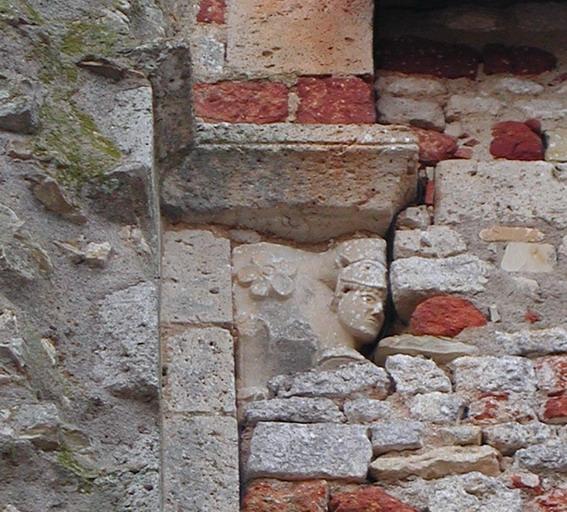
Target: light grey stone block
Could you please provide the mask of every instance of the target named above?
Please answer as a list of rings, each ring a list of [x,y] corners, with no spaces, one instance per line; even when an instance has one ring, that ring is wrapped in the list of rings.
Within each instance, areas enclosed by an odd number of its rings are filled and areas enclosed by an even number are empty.
[[[515,457],[520,467],[536,472],[548,472],[567,473],[567,443],[559,441],[549,442],[549,443],[534,445],[527,448],[521,449],[516,452]]]
[[[344,403],[343,410],[349,423],[369,423],[381,420],[390,420],[400,415],[395,410],[390,403],[380,400],[376,400],[365,398],[359,398],[361,399],[349,400]]]
[[[423,99],[417,100],[404,97],[397,97],[386,94],[382,94],[378,100],[376,106],[377,106],[379,122],[386,124],[396,124],[417,126],[423,128],[443,131],[445,127],[445,118],[443,110],[439,103],[428,99]]]
[[[567,352],[567,330],[563,327],[553,327],[555,328],[532,330],[525,329],[513,333],[499,332],[495,332],[495,345],[505,353],[513,355],[523,356],[534,355],[544,355],[558,353]]]
[[[228,323],[232,321],[230,243],[228,239],[219,238],[207,231],[197,230],[184,230],[182,231],[166,231],[163,236],[164,256],[162,262],[162,290],[161,319],[163,323]]]
[[[247,478],[273,478],[299,480],[320,478],[356,481],[364,481],[372,455],[372,449],[367,434],[367,428],[362,426],[329,424],[305,425],[282,423],[260,423],[256,426],[251,440],[249,457],[246,472]]]
[[[387,397],[390,387],[390,380],[385,370],[370,363],[354,363],[342,366],[335,370],[320,371],[316,370],[292,375],[284,375],[276,377],[269,382],[269,386],[275,396],[282,398],[296,396],[338,398],[351,398],[364,397],[381,399]]]
[[[388,357],[386,361],[386,369],[393,378],[397,392],[404,394],[410,394],[427,393],[436,391],[443,392],[448,392],[452,391],[451,381],[447,375],[431,360],[399,354]]]
[[[437,432],[438,435],[442,444],[451,445],[458,445],[462,446],[471,445],[480,445],[482,442],[482,430],[480,427],[473,425],[457,425],[455,426],[449,426],[440,428]]]
[[[314,398],[293,397],[289,398],[253,401],[245,406],[244,419],[246,423],[269,422],[317,423],[339,423],[344,421],[345,417],[338,407],[332,400],[323,398]]]
[[[552,273],[555,267],[557,258],[554,245],[549,244],[542,244],[519,242],[511,242],[507,244],[501,263],[501,268],[506,271],[511,272],[538,273]]]
[[[409,402],[410,414],[416,419],[428,422],[442,424],[450,424],[455,423],[462,418],[467,402],[463,397],[457,395],[438,392],[431,392],[433,393],[422,394],[414,396]]]
[[[424,424],[414,421],[395,421],[393,422],[384,422],[372,425],[370,429],[372,446],[374,455],[378,455],[393,451],[415,450],[422,448],[423,444]]]
[[[394,259],[414,257],[413,256],[437,258],[441,258],[453,256],[460,254],[466,251],[467,247],[463,239],[457,232],[450,228],[445,226],[430,226],[424,230],[407,230],[397,231],[395,235],[394,246]]]
[[[238,431],[236,419],[216,416],[187,417],[182,415],[172,415],[164,418],[163,451],[164,511],[175,512],[182,510],[189,510],[197,512],[226,511],[239,511]]]
[[[209,413],[220,412],[233,415],[236,409],[235,398],[235,380],[233,338],[228,330],[213,327],[211,328],[191,328],[181,333],[165,338],[165,364],[168,372],[164,378],[164,389],[163,396],[167,410],[188,413]]]
[[[541,444],[547,442],[552,436],[552,429],[547,425],[542,424],[538,422],[532,422],[527,424],[513,423],[508,423],[485,427],[483,430],[483,435],[485,439],[485,443],[494,447],[500,451],[503,455],[511,455],[518,450],[522,448],[526,448],[531,445]]]
[[[450,364],[454,378],[455,386],[457,391],[473,391],[493,392],[508,391],[526,393],[534,392],[536,388],[536,378],[533,364],[529,359],[512,356],[497,357],[493,356],[479,357],[467,357],[458,358]]]

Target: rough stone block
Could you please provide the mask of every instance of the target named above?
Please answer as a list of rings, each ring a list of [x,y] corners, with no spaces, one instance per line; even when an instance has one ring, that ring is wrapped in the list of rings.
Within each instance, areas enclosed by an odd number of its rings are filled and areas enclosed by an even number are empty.
[[[497,449],[504,455],[511,455],[521,448],[525,448],[531,445],[544,443],[551,439],[552,433],[551,428],[538,422],[532,422],[527,424],[511,423],[507,423],[483,428],[483,435],[485,443]]]
[[[171,323],[231,323],[232,317],[230,243],[228,239],[218,238],[210,232],[197,230],[184,230],[182,231],[166,231],[163,236],[164,254],[162,262],[163,271],[162,286],[161,321],[166,324]]]
[[[567,444],[560,441],[554,441],[546,443],[534,445],[517,451],[515,457],[520,467],[527,469],[536,473],[550,471],[560,473],[567,473]]]
[[[430,226],[424,230],[408,230],[396,231],[394,242],[394,259],[408,258],[415,256],[437,258],[441,258],[453,256],[463,253],[468,249],[463,239],[457,232],[446,226]]]
[[[559,396],[548,399],[544,404],[541,416],[542,416],[542,421],[552,424],[567,424],[567,393]]]
[[[441,161],[454,158],[458,148],[457,139],[449,135],[430,130],[419,128],[413,128],[414,133],[417,135],[419,147],[419,162],[425,165],[435,165]]]
[[[372,453],[371,445],[366,433],[366,428],[361,426],[328,424],[306,425],[279,423],[260,423],[256,426],[251,440],[249,457],[246,468],[247,478],[276,478],[292,480],[301,480],[319,478],[361,481],[365,480]]]
[[[488,280],[487,276],[490,266],[475,256],[467,254],[445,258],[435,259],[416,257],[395,260],[391,266],[391,283],[394,302],[397,311],[401,318],[407,321],[418,304],[424,300],[436,295],[451,294],[473,294],[483,291]]]
[[[376,89],[379,95],[386,94],[397,97],[403,97],[419,99],[438,97],[442,97],[447,94],[447,88],[442,80],[425,76],[421,76],[403,75],[396,73],[391,74],[382,72],[376,82]]]
[[[321,78],[310,77],[298,79],[297,87],[297,94],[299,98],[299,104],[295,120],[300,123],[321,124],[370,124],[376,121],[373,92],[372,85],[360,78],[353,77],[349,78],[341,78],[329,77]]]
[[[221,412],[227,414],[234,414],[236,409],[235,396],[233,339],[229,331],[218,328],[206,328],[202,329],[190,329],[164,339],[165,346],[164,365],[167,371],[164,381],[164,389],[165,409],[172,411],[186,413],[210,413]]]
[[[534,361],[534,366],[538,382],[538,388],[550,394],[558,394],[567,391],[567,355],[558,355],[539,358]]]
[[[431,129],[443,132],[445,125],[445,116],[442,108],[440,104],[434,101],[428,100],[419,100],[408,98],[403,98],[392,96],[385,94],[381,94],[376,104],[379,122],[386,124],[407,124],[427,129]]]
[[[497,116],[503,105],[502,102],[494,98],[486,97],[480,97],[477,95],[454,95],[450,97],[445,109],[445,113],[449,122],[469,120],[472,116],[479,115],[484,116],[488,115]]]
[[[480,392],[471,401],[469,405],[469,412],[468,416],[473,423],[478,424],[497,424],[516,421],[524,423],[538,419],[535,409],[536,404],[535,397],[532,392],[524,393],[500,392]]]
[[[396,354],[403,354],[411,356],[417,356],[421,355],[434,361],[439,364],[445,364],[459,357],[476,355],[478,352],[478,348],[472,345],[440,337],[428,336],[415,336],[406,334],[381,339],[374,355],[374,360],[378,365],[383,365],[387,357]]]
[[[484,357],[465,357],[457,359],[449,364],[452,370],[457,391],[474,390],[485,392],[517,392],[528,393],[536,390],[536,382],[533,364],[530,360],[521,357],[509,356],[496,357],[492,356]]]
[[[549,161],[563,162],[567,162],[567,128],[558,128],[546,131],[547,145],[545,159]]]
[[[343,366],[335,370],[320,371],[316,370],[292,375],[284,375],[276,377],[269,382],[269,386],[275,396],[285,398],[294,396],[338,398],[351,398],[364,397],[382,399],[388,395],[390,384],[388,376],[384,370],[370,363],[358,364],[354,363]]]
[[[393,378],[397,392],[404,394],[410,394],[427,393],[437,391],[444,392],[448,392],[452,391],[451,381],[445,373],[432,361],[419,357],[415,357],[399,354],[391,356],[386,359],[386,369]]]
[[[540,230],[533,228],[496,225],[480,230],[479,237],[486,242],[539,242],[543,240],[545,235]]]
[[[274,480],[258,480],[252,482],[246,490],[242,505],[242,512],[327,512],[327,507],[329,495],[328,483],[323,480],[318,480],[303,482],[285,482]]]
[[[413,421],[396,421],[394,422],[385,422],[372,425],[370,429],[372,446],[374,455],[378,455],[393,451],[415,450],[423,447],[424,426],[421,422]]]
[[[407,229],[410,230],[425,230],[430,226],[432,221],[431,216],[426,205],[418,205],[420,206],[409,207],[400,213],[397,218],[396,229],[401,230]]]
[[[291,73],[306,75],[337,74],[372,74],[374,70],[372,55],[372,24],[374,3],[369,0],[335,0],[330,3],[295,3],[287,1],[242,0],[229,4],[228,21],[228,41],[227,62],[237,71],[249,74],[272,75]]]
[[[513,333],[499,332],[495,332],[495,344],[503,353],[521,356],[555,354],[553,353],[567,352],[567,330],[562,327],[553,327],[555,328],[532,330],[521,330]]]
[[[481,445],[482,441],[482,431],[480,427],[472,425],[458,425],[454,426],[441,427],[437,432],[442,443],[446,445],[457,445],[461,446],[472,445]]]
[[[335,422],[339,423],[344,421],[345,417],[338,407],[332,400],[323,398],[314,398],[292,397],[291,398],[254,401],[245,406],[244,417],[244,421],[249,424],[269,421],[274,422],[313,423],[331,423]]]
[[[345,401],[343,408],[344,413],[349,423],[369,423],[381,420],[389,420],[398,415],[390,403],[385,401],[362,398],[358,399]]]
[[[370,475],[379,480],[397,480],[404,479],[410,476],[416,476],[426,479],[435,479],[450,475],[461,474],[476,471],[491,476],[496,476],[500,473],[499,454],[494,448],[486,446],[471,447],[444,447],[431,450],[422,454],[399,457],[381,457],[375,460],[370,466]]]
[[[417,185],[417,147],[411,133],[399,128],[340,126],[278,126],[215,125],[199,128],[196,135],[197,144],[187,159],[177,168],[166,173],[162,189],[164,211],[173,218],[194,223],[216,223],[253,229],[300,241],[321,241],[358,230],[384,235],[395,214],[415,197]]]
[[[412,397],[408,404],[411,416],[416,419],[421,421],[442,424],[452,424],[462,419],[467,402],[463,397],[457,395],[438,392],[420,394]]]
[[[501,223],[503,224],[536,227],[563,229],[567,228],[567,209],[556,207],[563,201],[567,191],[567,184],[554,177],[554,165],[544,162],[484,162],[452,161],[440,163],[436,169],[436,190],[438,198],[435,211],[435,223],[464,226],[474,225],[477,229],[487,224]],[[538,190],[537,195],[532,190]]]
[[[557,258],[555,248],[552,244],[540,244],[520,242],[511,242],[507,244],[501,263],[501,268],[506,271],[511,272],[542,273],[550,273],[554,271]]]
[[[236,419],[213,416],[185,417],[178,414],[164,418],[163,451],[164,511],[169,512],[188,510],[199,512],[209,512],[213,510],[237,511],[239,506],[238,432]]]

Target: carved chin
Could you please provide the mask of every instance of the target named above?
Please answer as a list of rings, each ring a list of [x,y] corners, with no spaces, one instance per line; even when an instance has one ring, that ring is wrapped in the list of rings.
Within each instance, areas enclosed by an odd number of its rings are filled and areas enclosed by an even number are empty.
[[[362,325],[344,325],[347,329],[357,341],[364,343],[370,343],[375,341],[379,333],[381,326],[377,321],[371,320]]]

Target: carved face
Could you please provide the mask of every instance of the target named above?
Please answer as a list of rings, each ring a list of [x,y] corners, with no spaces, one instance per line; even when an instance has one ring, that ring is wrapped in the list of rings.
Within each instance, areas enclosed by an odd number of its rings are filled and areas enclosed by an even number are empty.
[[[337,310],[340,321],[356,340],[365,343],[373,342],[377,337],[383,324],[384,318],[382,299],[382,294],[376,290],[366,289],[358,290],[352,289],[341,295],[338,303]]]

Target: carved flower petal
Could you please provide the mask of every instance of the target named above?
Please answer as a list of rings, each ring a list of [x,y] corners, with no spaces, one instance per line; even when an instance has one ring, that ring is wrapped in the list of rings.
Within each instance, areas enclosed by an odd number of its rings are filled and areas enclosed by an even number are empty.
[[[262,274],[260,269],[255,265],[249,265],[240,269],[237,273],[237,279],[240,284],[246,285],[250,284],[257,279],[261,278]]]
[[[250,288],[250,292],[253,297],[260,298],[268,297],[271,287],[270,283],[264,277],[259,279],[255,280]]]
[[[293,292],[295,287],[293,279],[286,275],[281,273],[277,273],[271,277],[270,281],[273,289],[276,294],[281,297],[289,297]]]
[[[278,271],[281,273],[291,277],[295,276],[297,272],[297,267],[296,263],[288,261],[281,261],[277,266]]]

